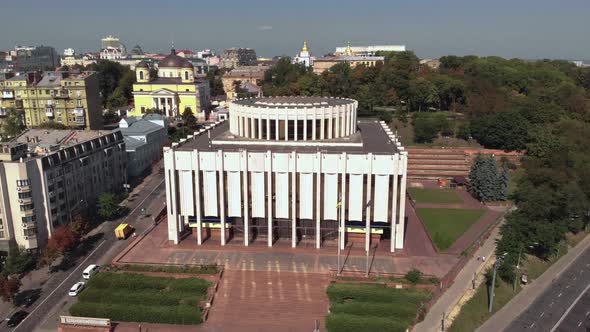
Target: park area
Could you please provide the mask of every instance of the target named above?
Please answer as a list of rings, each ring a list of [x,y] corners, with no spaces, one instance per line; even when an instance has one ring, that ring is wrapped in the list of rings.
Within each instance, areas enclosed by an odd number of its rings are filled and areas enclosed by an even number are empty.
[[[420,219],[424,224],[432,240],[438,249],[443,251],[451,247],[455,241],[465,233],[484,213],[485,209],[464,209],[442,208],[417,208],[416,210]]]
[[[330,313],[326,319],[326,326],[329,332],[368,331],[399,332],[406,331],[414,322],[423,304],[431,298],[431,292],[424,290],[387,288],[383,285],[349,284],[333,284],[328,287],[327,291],[330,302]]]
[[[408,191],[413,199],[418,203],[425,203],[448,204],[460,204],[464,202],[462,200],[453,189],[445,189],[423,188],[408,188]]]
[[[79,295],[78,302],[73,305],[69,312],[74,316],[108,318],[118,321],[156,323],[167,324],[198,324],[202,322],[202,315],[199,303],[206,298],[208,288],[212,285],[209,281],[195,277],[183,278],[156,277],[130,273],[119,273],[101,272],[88,281],[87,288]]]

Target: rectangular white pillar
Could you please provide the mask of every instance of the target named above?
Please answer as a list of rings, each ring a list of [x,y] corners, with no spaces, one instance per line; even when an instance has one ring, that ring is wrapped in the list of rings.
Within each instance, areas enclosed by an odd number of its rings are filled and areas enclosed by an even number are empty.
[[[289,132],[288,119],[288,114],[285,115],[284,125],[285,131],[285,135],[284,140],[287,141],[288,141]]]
[[[316,152],[316,163],[317,167],[316,172],[316,204],[315,208],[316,216],[316,247],[318,250],[321,246],[321,222],[320,224],[321,218],[321,208],[320,210],[321,202],[321,196],[322,198],[321,191],[321,168],[322,162],[321,164],[322,157],[321,152]]]
[[[396,232],[396,248],[401,249],[403,248],[404,243],[403,243],[405,231],[405,217],[406,195],[406,190],[407,172],[406,174],[407,166],[407,151],[400,151],[400,163],[399,167],[403,170],[403,174],[401,178],[400,185],[400,192],[399,196],[400,200],[399,213],[399,221],[398,228]]]
[[[194,161],[196,165],[194,174],[195,180],[195,213],[197,225],[197,241],[198,245],[202,245],[202,219],[201,200],[201,196],[200,173],[200,167],[199,160],[198,151],[194,151]]]
[[[340,243],[341,249],[345,249],[346,239],[345,241],[346,233],[346,222],[345,218],[346,204],[346,178],[347,170],[346,172],[347,166],[347,153],[343,152],[340,157],[341,176],[342,178],[341,183],[341,187],[339,201],[341,204],[339,214],[340,223],[339,224],[339,229],[341,233],[340,239]]]
[[[218,149],[217,155],[219,168],[218,172],[219,172],[219,193],[220,198],[219,202],[220,220],[221,230],[220,228],[221,235],[220,233],[221,244],[223,247],[226,243],[226,236],[225,232],[226,228],[225,221],[225,193],[224,174],[223,151]]]
[[[367,182],[366,201],[364,202],[366,211],[365,213],[366,217],[365,245],[365,251],[369,251],[370,247],[371,227],[371,206],[373,205],[372,198],[372,166],[373,156],[370,152],[367,157],[369,162],[369,168],[367,174]]]
[[[258,139],[262,139],[262,117],[259,113],[258,118]]]
[[[291,188],[292,186],[291,197],[291,205],[292,227],[292,247],[295,248],[297,243],[296,233],[297,205],[296,206],[297,198],[296,200],[297,194],[297,189],[296,187],[297,181],[296,175],[297,177],[296,168],[297,163],[296,161],[297,156],[294,150],[291,154],[291,158],[290,163],[292,167],[291,173],[292,179]]]
[[[266,115],[266,140],[270,140],[270,120],[268,112]]]
[[[390,251],[393,252],[395,251],[396,238],[397,226],[397,207],[398,193],[397,195],[398,187],[398,178],[399,178],[398,174],[399,156],[396,154],[393,161],[394,166],[393,184],[391,199],[391,229],[390,234],[391,232],[391,237],[390,241],[391,241],[390,247],[391,247]]]
[[[306,141],[307,139],[308,134],[307,129],[307,109],[304,114],[303,133],[303,140]]]
[[[278,142],[279,138],[279,122],[280,124],[278,117],[278,115],[274,115],[276,116],[275,121],[275,138]]]
[[[272,175],[272,155],[271,151],[267,151],[266,155],[267,177],[267,216],[268,226],[267,224],[268,230],[268,246],[272,248],[273,242],[273,232],[272,225],[273,227],[272,212],[272,207],[273,203],[272,198],[273,198]]]
[[[244,168],[242,173],[243,181],[243,193],[244,201],[243,205],[244,211],[243,216],[244,214],[244,245],[247,246],[249,245],[249,192],[248,169],[248,165],[247,152],[243,150],[240,154],[240,163],[244,163]]]

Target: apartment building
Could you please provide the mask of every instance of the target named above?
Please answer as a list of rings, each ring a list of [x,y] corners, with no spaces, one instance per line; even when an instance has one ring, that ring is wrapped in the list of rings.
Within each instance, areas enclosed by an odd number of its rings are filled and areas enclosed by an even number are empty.
[[[6,251],[11,247],[17,245],[33,251],[42,248],[51,236],[55,228],[62,224],[70,222],[72,217],[95,204],[96,199],[102,192],[122,190],[126,177],[126,153],[122,133],[118,131],[48,130],[30,129],[10,142],[0,145],[0,250]]]
[[[25,123],[28,128],[35,127],[47,122],[54,122],[63,124],[67,126],[85,129],[102,129],[102,117],[99,93],[98,73],[94,72],[51,72],[30,72],[22,75],[18,75],[4,80],[0,80],[0,85],[2,101],[0,111],[0,117],[6,116],[9,108],[25,111]]]

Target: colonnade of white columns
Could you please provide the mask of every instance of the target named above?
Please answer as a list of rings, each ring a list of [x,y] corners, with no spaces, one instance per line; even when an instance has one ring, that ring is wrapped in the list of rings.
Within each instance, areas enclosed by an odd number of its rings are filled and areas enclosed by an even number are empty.
[[[156,97],[152,98],[152,108],[155,108],[159,110],[164,110],[166,116],[174,116],[178,114],[172,114],[172,110],[177,110],[177,106],[176,99],[173,97]]]

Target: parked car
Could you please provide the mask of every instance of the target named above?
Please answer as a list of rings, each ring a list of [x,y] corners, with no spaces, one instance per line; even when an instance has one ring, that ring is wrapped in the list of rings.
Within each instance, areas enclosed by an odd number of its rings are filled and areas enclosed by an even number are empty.
[[[7,321],[7,326],[10,327],[14,327],[18,325],[28,314],[28,312],[22,310],[14,313],[8,318],[6,319]]]
[[[85,283],[83,282],[78,282],[72,286],[69,291],[69,296],[76,296],[84,289],[85,285]]]
[[[83,278],[86,279],[90,279],[94,274],[98,273],[99,269],[99,266],[95,264],[90,264],[83,272]]]
[[[29,307],[40,297],[38,293],[33,293],[35,294],[31,294],[27,296],[26,296],[23,302],[24,306],[28,308]]]

